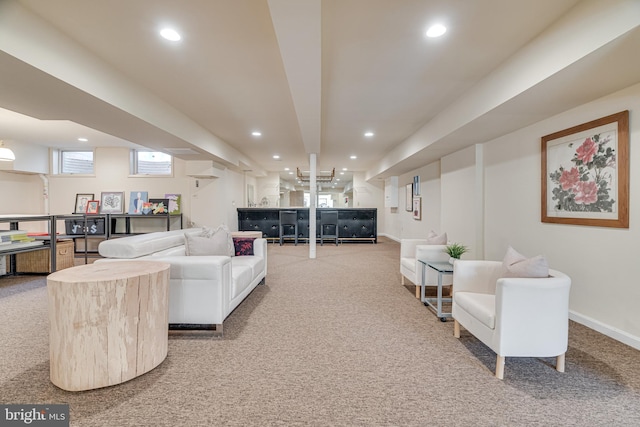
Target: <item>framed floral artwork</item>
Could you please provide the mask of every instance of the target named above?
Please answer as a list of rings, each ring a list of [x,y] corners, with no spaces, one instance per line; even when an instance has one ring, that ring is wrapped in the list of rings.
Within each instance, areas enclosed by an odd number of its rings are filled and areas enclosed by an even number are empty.
[[[629,111],[623,111],[618,113],[551,134],[543,137],[541,141],[542,159],[542,177],[541,210],[542,222],[594,226],[629,228]]]

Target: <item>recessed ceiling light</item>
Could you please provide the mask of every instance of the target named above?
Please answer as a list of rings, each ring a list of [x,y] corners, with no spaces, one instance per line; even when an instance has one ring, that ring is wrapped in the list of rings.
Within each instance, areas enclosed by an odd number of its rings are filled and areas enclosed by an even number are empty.
[[[160,31],[160,35],[164,38],[171,41],[179,41],[181,38],[180,34],[175,30],[170,28],[165,28]]]
[[[273,159],[280,159],[280,156],[278,155],[273,155]]]
[[[445,26],[441,24],[435,24],[428,29],[426,33],[426,36],[432,38],[439,37],[446,33],[447,30]]]
[[[288,174],[290,175],[293,175],[293,172],[291,171],[290,170]]]
[[[344,172],[340,172],[340,175],[344,175]]]
[[[289,171],[291,169],[289,167],[285,167],[284,169],[285,171]]]
[[[79,140],[78,141],[82,142],[86,142],[89,140],[86,138],[81,137],[77,139]]]
[[[258,131],[256,131],[252,132],[252,135],[255,136],[261,136],[262,134],[262,133]]]
[[[364,133],[365,138],[366,137],[370,137],[374,136],[374,133],[370,131],[368,131]]]
[[[351,154],[350,159],[354,160],[352,159],[357,159],[357,156],[353,155],[352,156]]]

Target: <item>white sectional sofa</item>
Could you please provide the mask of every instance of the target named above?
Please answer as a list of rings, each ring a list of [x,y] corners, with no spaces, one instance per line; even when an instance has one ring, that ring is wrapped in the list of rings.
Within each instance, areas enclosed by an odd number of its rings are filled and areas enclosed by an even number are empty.
[[[222,335],[224,320],[249,294],[257,285],[265,280],[267,271],[267,247],[265,239],[260,238],[253,240],[253,255],[233,256],[214,255],[198,256],[187,256],[185,245],[185,233],[200,233],[203,229],[187,229],[145,234],[108,240],[101,243],[98,249],[101,256],[106,257],[95,262],[112,262],[120,260],[150,260],[170,263],[169,329],[215,329],[217,334]]]

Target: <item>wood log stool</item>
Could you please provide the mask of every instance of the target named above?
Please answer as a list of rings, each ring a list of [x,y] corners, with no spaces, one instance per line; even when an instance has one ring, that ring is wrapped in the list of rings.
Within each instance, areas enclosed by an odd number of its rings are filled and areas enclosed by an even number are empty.
[[[80,391],[94,389],[122,383],[152,370],[166,358],[168,346],[168,324],[169,264],[155,261],[122,261],[118,262],[103,262],[78,266],[55,272],[47,276],[48,302],[50,327],[50,379],[55,386],[68,391]]]

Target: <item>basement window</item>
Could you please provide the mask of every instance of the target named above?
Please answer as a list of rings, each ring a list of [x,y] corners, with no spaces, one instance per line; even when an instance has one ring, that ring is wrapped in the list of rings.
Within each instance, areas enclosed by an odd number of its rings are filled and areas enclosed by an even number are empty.
[[[94,174],[94,151],[70,151],[62,150],[60,153],[60,160],[59,169],[61,174]]]
[[[131,175],[158,176],[173,176],[173,157],[165,153],[152,151],[131,150]]]

